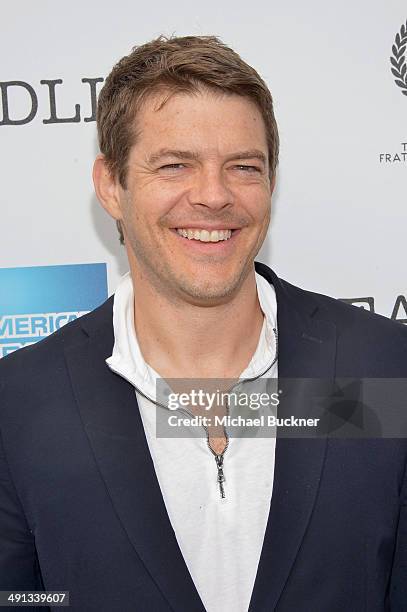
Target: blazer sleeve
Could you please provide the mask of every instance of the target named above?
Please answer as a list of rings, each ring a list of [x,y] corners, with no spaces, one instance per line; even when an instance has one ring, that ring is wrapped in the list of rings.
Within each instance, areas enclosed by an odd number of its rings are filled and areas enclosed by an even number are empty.
[[[21,504],[14,486],[4,450],[2,437],[0,432],[0,590],[5,591],[41,591],[45,590],[42,579],[35,547],[34,535],[30,530]],[[47,611],[49,607],[32,606],[30,610]],[[1,607],[1,610],[15,610],[15,607]]]
[[[401,506],[398,525],[397,534],[396,546],[391,579],[390,590],[390,608],[391,612],[405,612],[407,609],[407,463],[404,475],[404,480],[401,495]]]

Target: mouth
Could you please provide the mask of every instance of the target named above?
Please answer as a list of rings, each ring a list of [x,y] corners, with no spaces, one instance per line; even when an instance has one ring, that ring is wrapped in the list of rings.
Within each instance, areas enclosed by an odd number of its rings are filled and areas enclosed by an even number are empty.
[[[235,234],[239,232],[239,229],[224,228],[211,230],[196,228],[177,228],[173,230],[181,237],[188,240],[204,243],[214,243],[225,242],[231,240]]]

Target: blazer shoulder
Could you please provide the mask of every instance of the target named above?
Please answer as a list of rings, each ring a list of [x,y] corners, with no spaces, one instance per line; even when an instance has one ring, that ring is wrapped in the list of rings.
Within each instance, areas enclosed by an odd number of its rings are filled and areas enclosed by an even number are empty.
[[[394,338],[399,337],[407,341],[407,327],[401,323],[390,319],[380,314],[372,312],[363,308],[326,295],[301,289],[291,285],[291,287],[306,295],[306,299],[314,303],[319,310],[319,316],[332,320],[336,325],[339,332],[344,332],[348,330],[357,331],[364,333],[368,332],[379,335],[381,334],[393,336]]]
[[[407,326],[383,316],[345,302],[333,297],[301,288],[278,276],[273,270],[263,263],[255,261],[255,269],[273,285],[282,302],[290,301],[294,308],[301,312],[314,316],[318,310],[318,315],[332,321],[340,328],[353,327],[354,325],[371,327],[382,330],[386,333],[392,333],[406,337],[407,333]]]
[[[307,303],[311,317],[317,319],[327,321],[335,325],[337,338],[337,361],[338,369],[343,372],[355,372],[357,363],[366,377],[407,377],[407,326],[378,314],[325,295],[301,289],[282,281],[298,302]]]
[[[303,289],[292,284],[282,279],[278,279],[298,304],[305,303],[309,306],[310,310],[318,311],[319,316],[329,319],[337,325],[338,330],[356,327],[363,330],[369,329],[378,333],[393,334],[407,339],[407,327],[401,323],[390,319],[384,316],[354,305],[346,303],[339,299],[323,294]]]
[[[100,330],[113,337],[113,325],[112,321],[113,297],[110,297],[101,305],[92,311],[65,325],[58,330],[36,343],[20,349],[0,359],[0,386],[16,377],[22,380],[35,376],[42,377],[44,373],[55,370],[63,357],[64,349],[83,342],[90,333]]]

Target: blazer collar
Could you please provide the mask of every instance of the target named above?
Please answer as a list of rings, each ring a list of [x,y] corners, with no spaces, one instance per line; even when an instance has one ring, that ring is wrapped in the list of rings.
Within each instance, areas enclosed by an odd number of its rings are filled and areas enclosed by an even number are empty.
[[[103,306],[80,320],[84,333],[83,342],[66,349],[66,358],[74,392],[86,432],[114,507],[132,545],[172,608],[204,612],[203,606],[178,546],[163,500],[146,439],[133,386],[110,371],[105,362],[113,348],[112,301],[111,297]],[[250,605],[249,611],[274,610],[282,593],[302,542],[314,505],[322,472],[326,447],[326,439],[294,439],[277,437],[273,493],[264,542]],[[280,280],[271,269],[257,262],[255,270],[273,284],[276,292],[279,339],[279,378],[298,377],[334,378],[336,336],[335,324],[319,316],[319,309],[313,296]],[[296,397],[300,403],[303,391],[300,387]]]

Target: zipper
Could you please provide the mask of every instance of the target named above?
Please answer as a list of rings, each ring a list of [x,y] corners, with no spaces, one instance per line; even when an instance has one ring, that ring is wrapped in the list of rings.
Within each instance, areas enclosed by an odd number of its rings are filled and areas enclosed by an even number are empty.
[[[225,493],[224,486],[225,478],[223,470],[223,463],[224,455],[229,445],[229,439],[225,425],[224,429],[226,440],[226,444],[224,450],[219,454],[217,453],[211,448],[209,440],[209,433],[206,427],[203,424],[202,426],[206,434],[207,441],[207,445],[210,451],[214,456],[217,468],[217,481],[219,486],[220,496],[223,500],[225,497]],[[164,408],[168,411],[168,406],[151,398],[136,386],[130,378],[124,375],[109,364],[108,363],[110,369],[121,376],[130,383],[141,396],[156,405]],[[184,408],[178,408],[178,410],[192,417],[196,416]],[[229,413],[229,404],[226,398],[226,408],[227,416]]]
[[[224,487],[225,478],[223,468],[224,455],[229,445],[229,437],[227,433],[226,426],[224,426],[224,431],[226,440],[226,444],[224,449],[223,449],[222,453],[218,454],[211,448],[210,443],[209,433],[206,427],[203,426],[206,432],[207,438],[207,444],[209,449],[214,456],[216,464],[217,470],[217,481],[219,486],[220,496],[222,500],[226,497]],[[226,414],[229,415],[229,403],[226,397]]]
[[[219,486],[220,496],[222,500],[226,497],[224,487],[225,478],[223,470],[224,459],[224,455],[229,445],[229,435],[228,437],[226,426],[224,428],[226,443],[225,447],[221,454],[218,454],[211,448],[209,440],[209,434],[206,427],[203,426],[207,436],[207,445],[209,449],[214,456],[217,469],[217,481]],[[278,356],[278,333],[276,328],[272,328],[275,336],[276,346],[275,355],[272,361],[261,373],[249,378],[244,379],[243,382],[251,382],[261,377],[270,370],[277,360]],[[226,414],[229,415],[229,403],[226,396]],[[232,386],[229,390],[229,392],[241,383],[240,379],[239,382]],[[188,411],[184,410],[189,414]]]
[[[206,427],[203,424],[202,426],[205,431],[207,440],[207,445],[210,451],[214,455],[217,471],[217,482],[219,486],[219,490],[221,499],[225,499],[226,495],[225,496],[224,482],[226,481],[223,470],[224,466],[224,456],[229,444],[229,435],[228,437],[226,426],[224,426],[224,430],[226,441],[225,447],[220,455],[211,448],[209,440],[209,433]],[[275,356],[270,364],[260,373],[250,378],[246,378],[242,381],[240,380],[229,389],[229,392],[237,386],[246,382],[251,382],[264,376],[272,367],[276,362],[278,358],[278,333],[276,328],[273,328],[276,344]],[[107,364],[112,371],[121,376],[131,384],[141,396],[156,405],[164,408],[168,411],[168,406],[151,398],[138,388],[130,378],[124,375],[109,364]],[[179,409],[179,411],[187,414],[192,417],[196,416],[184,408]],[[229,403],[226,397],[226,414],[229,415]]]
[[[226,426],[224,426],[224,430],[226,441],[226,445],[221,454],[219,454],[214,451],[210,445],[210,439],[209,432],[206,426],[202,425],[202,427],[206,433],[207,445],[210,451],[214,456],[216,464],[217,470],[217,482],[219,486],[219,490],[221,499],[225,499],[225,491],[224,486],[225,478],[223,470],[223,465],[224,455],[229,445],[229,435],[228,437]],[[149,398],[144,394],[134,385],[137,390],[147,399],[148,399],[157,405],[159,405],[168,409],[168,407],[158,402],[154,402],[151,398]],[[179,412],[182,412],[192,417],[196,416],[185,408],[178,408]],[[226,397],[226,414],[229,415],[229,404]]]

